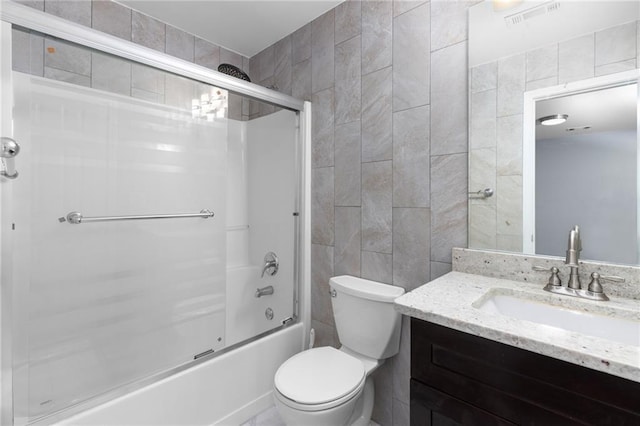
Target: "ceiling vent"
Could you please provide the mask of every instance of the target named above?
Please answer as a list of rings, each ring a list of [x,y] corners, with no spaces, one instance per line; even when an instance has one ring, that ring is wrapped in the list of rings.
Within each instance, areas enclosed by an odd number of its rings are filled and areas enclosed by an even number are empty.
[[[560,3],[556,1],[552,1],[545,4],[538,5],[517,13],[504,17],[507,26],[518,25],[535,18],[553,12],[558,11],[560,7]]]

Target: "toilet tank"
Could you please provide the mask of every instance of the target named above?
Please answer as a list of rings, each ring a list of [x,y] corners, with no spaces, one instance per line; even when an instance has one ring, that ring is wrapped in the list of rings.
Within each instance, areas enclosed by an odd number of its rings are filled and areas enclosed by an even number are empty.
[[[399,349],[401,315],[395,311],[393,301],[404,293],[403,288],[351,276],[344,275],[331,278],[330,281],[332,306],[339,339],[344,347],[373,359],[384,359],[395,355]]]

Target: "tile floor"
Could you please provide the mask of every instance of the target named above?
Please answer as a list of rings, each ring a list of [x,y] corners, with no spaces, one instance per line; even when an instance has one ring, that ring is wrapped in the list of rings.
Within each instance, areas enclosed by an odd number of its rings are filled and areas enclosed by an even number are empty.
[[[285,424],[280,417],[275,406],[273,406],[268,409],[260,413],[246,422],[240,426],[285,426]],[[376,423],[372,421],[369,426],[381,426]]]

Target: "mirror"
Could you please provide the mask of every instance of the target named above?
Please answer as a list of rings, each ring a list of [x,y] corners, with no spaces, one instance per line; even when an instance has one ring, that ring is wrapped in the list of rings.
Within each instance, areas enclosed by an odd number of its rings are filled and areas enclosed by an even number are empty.
[[[581,226],[583,246],[582,258],[617,263],[638,264],[638,128],[638,89],[640,46],[639,2],[528,1],[514,0],[509,2],[485,1],[469,8],[469,247],[485,249],[564,256],[569,229],[576,224]],[[540,117],[567,114],[566,121],[556,126],[546,126],[536,122]]]

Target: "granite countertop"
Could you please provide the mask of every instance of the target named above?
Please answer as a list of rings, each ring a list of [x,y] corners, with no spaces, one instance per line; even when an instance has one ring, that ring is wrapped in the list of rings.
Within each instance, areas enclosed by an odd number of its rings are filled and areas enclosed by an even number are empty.
[[[543,284],[533,284],[458,272],[451,272],[446,275],[428,283],[396,299],[395,307],[400,313],[499,342],[635,381],[640,383],[640,347],[591,336],[479,310],[472,305],[483,297],[489,290],[499,288],[500,294],[510,294],[527,293],[527,298],[543,301],[571,309],[581,310],[611,316],[613,307],[630,319],[640,321],[640,300],[611,297],[610,302],[598,302],[553,294],[542,290]]]

